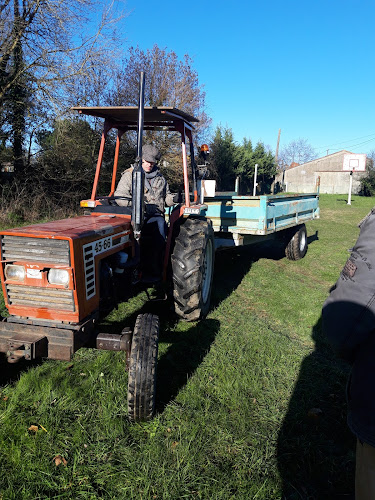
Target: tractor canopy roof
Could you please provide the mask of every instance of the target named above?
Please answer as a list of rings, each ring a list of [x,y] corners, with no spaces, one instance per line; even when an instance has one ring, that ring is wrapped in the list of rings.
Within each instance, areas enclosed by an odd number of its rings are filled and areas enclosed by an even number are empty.
[[[80,112],[78,113],[97,117],[104,118],[112,127],[120,129],[137,129],[138,119],[138,106],[113,106],[111,107],[74,107],[71,109]],[[170,130],[177,130],[176,125],[183,122],[194,128],[191,122],[198,122],[198,119],[174,107],[169,107],[164,106],[160,107],[144,107],[144,129],[153,129],[161,127]]]

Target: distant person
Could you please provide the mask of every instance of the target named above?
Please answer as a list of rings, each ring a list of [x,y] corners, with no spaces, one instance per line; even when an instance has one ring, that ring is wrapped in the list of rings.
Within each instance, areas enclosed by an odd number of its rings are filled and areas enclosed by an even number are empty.
[[[142,148],[142,168],[145,175],[144,190],[145,212],[144,228],[142,231],[143,238],[153,238],[151,245],[147,243],[149,252],[146,251],[146,245],[143,245],[145,251],[141,253],[141,258],[143,262],[148,260],[154,265],[148,266],[147,272],[144,277],[148,281],[156,281],[161,279],[162,267],[162,261],[165,247],[166,233],[166,225],[164,216],[165,206],[172,206],[175,202],[177,196],[170,192],[168,184],[166,180],[160,171],[157,164],[161,156],[159,151],[154,145],[148,144]],[[116,198],[116,203],[120,206],[131,206],[132,202],[132,177],[134,165],[124,171],[114,194]]]
[[[347,390],[348,408],[348,425],[357,438],[355,493],[356,500],[375,500],[375,494],[375,208],[359,223],[360,235],[342,271],[338,280],[324,304],[322,314],[322,327],[324,332],[337,354],[351,364],[352,368]]]

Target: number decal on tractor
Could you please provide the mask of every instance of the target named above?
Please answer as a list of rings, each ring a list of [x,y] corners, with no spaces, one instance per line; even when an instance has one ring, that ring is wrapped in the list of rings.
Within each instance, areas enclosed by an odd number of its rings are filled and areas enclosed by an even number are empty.
[[[86,295],[86,299],[88,300],[96,295],[95,263],[94,260],[96,256],[109,250],[120,246],[129,241],[129,232],[114,235],[112,240],[112,236],[103,238],[99,240],[94,241],[83,246],[84,267],[85,275]]]
[[[113,238],[110,237],[99,240],[98,239],[95,243],[94,250],[94,255],[97,255],[108,250],[112,247],[112,239]]]
[[[200,214],[200,210],[199,208],[195,208],[188,207],[184,208],[184,214],[190,215],[189,214],[195,215],[199,215]]]

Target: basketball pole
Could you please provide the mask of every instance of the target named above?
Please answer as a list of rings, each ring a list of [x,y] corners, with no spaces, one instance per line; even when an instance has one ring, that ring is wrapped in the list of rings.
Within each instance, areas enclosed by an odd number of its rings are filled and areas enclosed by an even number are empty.
[[[350,173],[350,177],[349,188],[348,200],[347,204],[350,205],[351,205],[351,196],[352,192],[353,176],[353,169]]]

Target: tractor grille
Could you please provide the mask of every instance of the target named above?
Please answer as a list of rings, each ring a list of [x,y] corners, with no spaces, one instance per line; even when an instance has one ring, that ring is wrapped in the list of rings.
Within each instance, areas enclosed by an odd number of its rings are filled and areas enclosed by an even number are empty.
[[[31,307],[38,308],[42,307],[70,311],[75,311],[73,293],[71,290],[56,289],[48,288],[23,286],[21,285],[11,285],[7,284],[6,289],[8,297],[9,305]]]
[[[69,242],[65,240],[59,240],[43,238],[37,238],[17,236],[3,235],[1,238],[1,255],[3,261],[17,261],[40,262],[51,264],[57,264],[70,265],[70,261]]]

